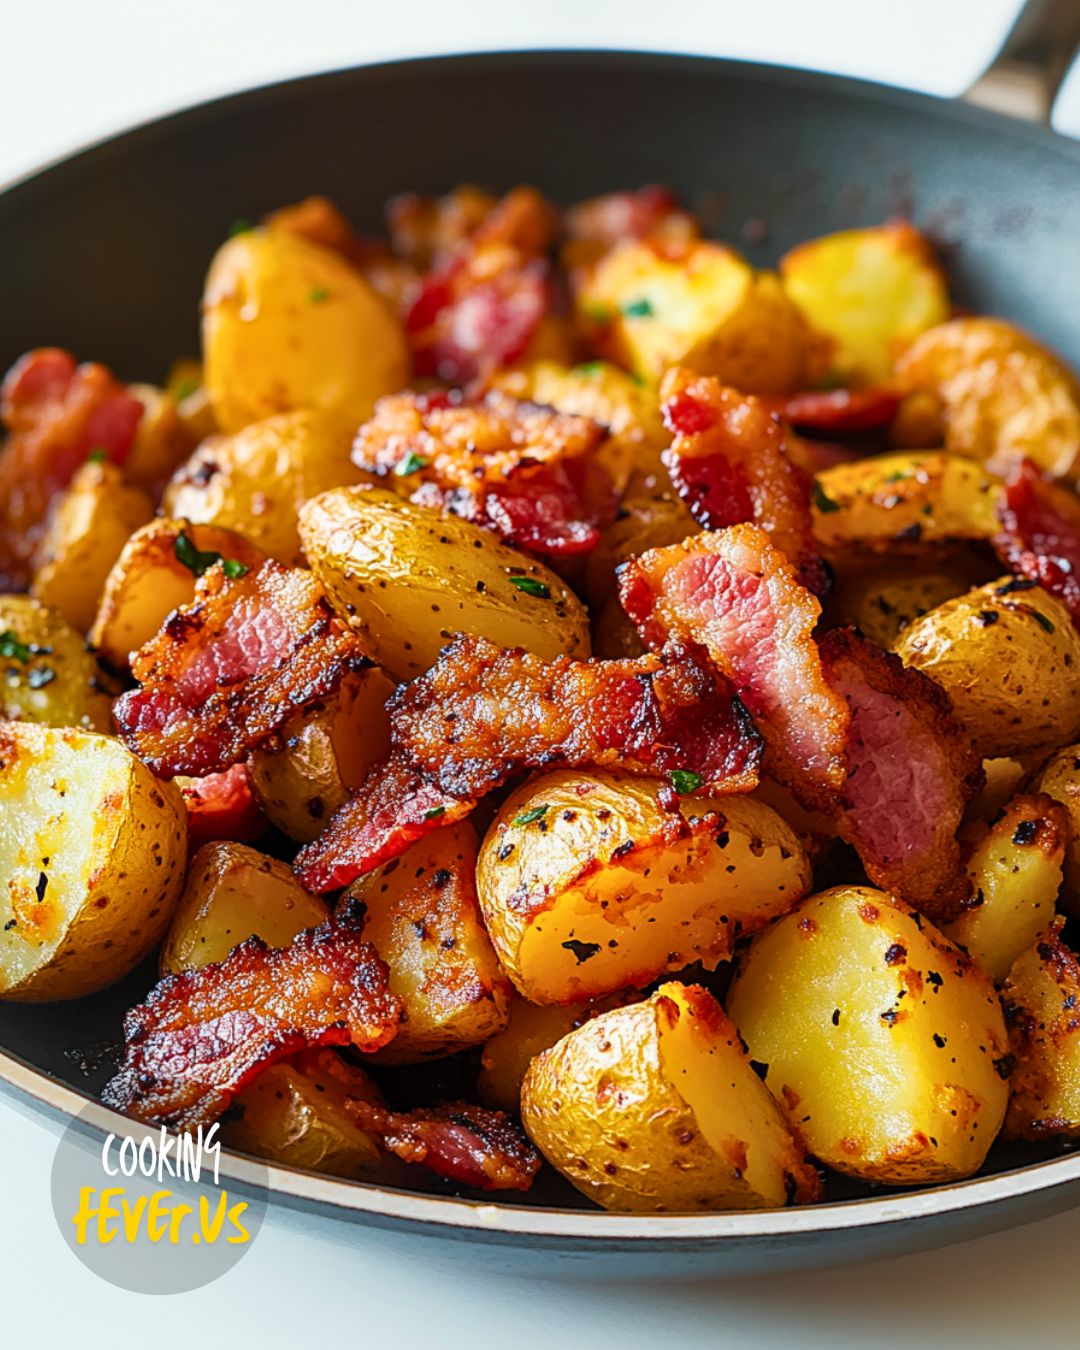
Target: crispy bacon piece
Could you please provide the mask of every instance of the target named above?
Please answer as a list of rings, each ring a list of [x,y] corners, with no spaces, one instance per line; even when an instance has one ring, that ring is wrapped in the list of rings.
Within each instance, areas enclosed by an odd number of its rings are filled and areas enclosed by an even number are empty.
[[[228,769],[279,727],[300,707],[333,691],[347,672],[369,665],[354,635],[334,614],[311,573],[269,562],[239,578],[228,579],[221,564],[215,565],[198,581],[195,600],[171,613],[161,631],[133,657],[132,672],[140,687],[121,696],[113,706],[121,739],[160,777],[212,774]]]
[[[371,1103],[353,1098],[346,1101],[346,1110],[363,1130],[376,1134],[385,1148],[409,1164],[418,1164],[451,1181],[482,1190],[528,1190],[542,1162],[539,1153],[504,1113],[465,1103],[453,1103],[401,1113],[391,1112]]]
[[[401,1003],[389,990],[387,967],[354,926],[330,921],[299,934],[287,948],[271,949],[255,936],[238,945],[224,961],[165,977],[152,989],[145,1002],[129,1011],[124,1021],[125,1057],[121,1069],[103,1091],[104,1103],[144,1123],[186,1128],[210,1124],[223,1113],[237,1094],[271,1063],[310,1047],[351,1045],[362,1051],[374,1051],[392,1039],[400,1017]]]
[[[698,522],[710,530],[750,521],[768,532],[773,543],[796,565],[801,582],[819,595],[827,588],[829,572],[812,538],[811,480],[788,456],[784,423],[763,401],[722,386],[715,378],[675,368],[666,374],[660,388],[664,418],[675,439],[662,455],[674,485]]]
[[[93,449],[105,451],[112,462],[122,464],[131,447],[144,406],[100,364],[77,365],[72,355],[57,348],[43,348],[26,353],[10,370],[0,386],[0,419],[10,436],[0,449],[0,590],[24,590],[29,581],[32,556],[44,530],[49,508]]]
[[[800,431],[834,437],[856,435],[886,427],[895,416],[903,397],[898,390],[882,386],[855,390],[841,389],[822,391],[808,390],[788,397],[762,400],[771,408],[779,413]]]
[[[177,780],[187,808],[188,846],[192,853],[206,841],[225,840],[246,843],[254,842],[264,832],[267,822],[252,793],[246,763],[238,763],[228,770],[200,777],[185,777]]]
[[[359,430],[351,458],[364,471],[416,486],[414,500],[440,507],[492,529],[514,545],[538,553],[564,556],[591,550],[599,540],[599,529],[613,520],[617,505],[613,486],[605,470],[593,460],[593,452],[604,437],[604,429],[591,420],[492,392],[478,402],[468,402],[441,394],[397,394],[379,400],[372,418]]]
[[[507,244],[530,256],[538,256],[548,249],[558,220],[555,210],[534,187],[515,187],[501,201],[474,187],[460,186],[438,200],[409,193],[393,198],[388,207],[388,221],[393,252],[421,270],[440,270],[471,242]]]
[[[749,791],[756,787],[762,744],[743,708],[696,649],[669,647],[663,661],[651,656],[625,661],[577,661],[563,657],[550,662],[473,637],[460,637],[448,646],[432,669],[398,690],[389,702],[393,751],[331,820],[322,835],[299,852],[294,866],[303,885],[317,893],[337,888],[399,854],[424,834],[468,813],[481,797],[520,771],[543,767],[616,764],[644,775],[686,769],[700,774],[709,789],[723,794]]]
[[[993,542],[999,557],[1015,573],[1039,584],[1065,604],[1076,623],[1080,627],[1080,501],[1074,491],[1044,479],[1032,461],[1024,460],[1009,475],[998,510],[1002,530]]]

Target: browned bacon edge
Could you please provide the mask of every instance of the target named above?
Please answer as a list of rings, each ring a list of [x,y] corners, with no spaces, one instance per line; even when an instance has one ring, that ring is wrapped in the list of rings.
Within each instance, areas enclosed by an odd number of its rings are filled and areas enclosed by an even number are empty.
[[[298,708],[333,691],[347,673],[369,665],[356,638],[332,610],[311,573],[269,562],[241,577],[228,579],[221,565],[214,565],[198,582],[195,601],[172,612],[157,635],[136,654],[131,667],[140,687],[121,696],[114,705],[114,716],[123,742],[160,777],[201,776],[226,770],[284,723]]]
[[[402,1007],[390,990],[387,969],[372,946],[361,940],[359,927],[332,920],[298,935],[287,948],[271,949],[256,936],[245,940],[224,961],[164,977],[141,1004],[128,1011],[124,1024],[125,1052],[123,1066],[102,1092],[104,1103],[143,1123],[186,1129],[214,1122],[238,1093],[273,1062],[308,1048],[351,1045],[362,1051],[375,1051],[394,1037]]]
[[[1007,480],[998,510],[1001,530],[993,542],[999,557],[1016,574],[1040,585],[1066,605],[1076,625],[1080,626],[1080,503],[1074,491],[1045,479],[1031,460],[1025,460],[1015,467]]]

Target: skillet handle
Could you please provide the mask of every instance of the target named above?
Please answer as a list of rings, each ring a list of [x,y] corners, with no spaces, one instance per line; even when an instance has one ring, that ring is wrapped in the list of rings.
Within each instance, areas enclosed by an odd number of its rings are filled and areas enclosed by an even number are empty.
[[[1080,45],[1080,0],[1027,0],[991,66],[962,96],[965,101],[1030,120],[1049,123],[1056,96]]]

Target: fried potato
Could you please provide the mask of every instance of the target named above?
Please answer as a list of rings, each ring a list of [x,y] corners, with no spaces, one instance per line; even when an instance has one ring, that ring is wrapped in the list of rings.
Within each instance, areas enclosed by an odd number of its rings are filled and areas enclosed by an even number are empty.
[[[337,253],[284,230],[251,229],[233,237],[220,248],[211,263],[203,296],[203,340],[206,387],[218,427],[227,434],[281,412],[311,407],[338,414],[347,425],[356,427],[370,415],[377,398],[400,389],[408,380],[409,361],[401,323],[356,269]]]
[[[1041,588],[1007,576],[944,603],[909,625],[896,644],[896,652],[906,664],[926,674],[949,693],[955,714],[982,757],[993,758],[1073,740],[1080,727],[1080,638],[1063,603]]]
[[[1075,482],[1080,475],[1080,383],[1054,354],[1005,320],[986,317],[967,317],[940,324],[917,339],[897,363],[897,375],[910,390],[933,395],[940,404],[947,450],[985,462],[998,472],[1005,472],[1012,463],[1026,456],[1045,472]]]
[[[172,474],[202,438],[216,430],[210,416],[195,417],[195,404],[188,401],[202,395],[202,408],[209,408],[200,381],[200,387],[184,395],[186,384],[176,383],[177,394],[146,384],[128,385],[128,392],[138,398],[144,409],[130,449],[124,461],[123,472],[128,481],[139,486],[156,502]]]
[[[1005,978],[1011,966],[1052,919],[1060,885],[1069,825],[1066,809],[1045,795],[1018,795],[1008,804],[1000,818],[976,841],[967,868],[972,884],[972,902],[956,920],[942,928],[946,936],[974,957],[997,984]]]
[[[1069,817],[1068,839],[1064,862],[1062,899],[1064,907],[1072,912],[1080,912],[1080,743],[1065,745],[1039,768],[1032,781],[1031,791],[1049,796],[1063,806]]]
[[[82,638],[62,617],[29,596],[0,594],[0,724],[7,721],[30,722],[59,727],[66,726],[107,733],[112,731],[111,702],[105,691],[101,671]]]
[[[673,495],[649,495],[625,500],[618,519],[603,531],[597,547],[588,557],[585,576],[585,590],[591,604],[598,610],[611,601],[616,601],[617,590],[616,569],[618,565],[653,548],[661,548],[677,543],[700,532],[700,528],[681,499]]]
[[[827,610],[830,621],[840,626],[855,626],[873,642],[886,649],[890,649],[911,624],[937,607],[969,590],[975,580],[974,567],[962,560],[937,559],[924,566],[898,568],[893,564],[865,565],[844,569],[830,593]]]
[[[526,782],[505,801],[483,842],[477,872],[478,893],[487,928],[500,960],[521,994],[535,1003],[566,1003],[599,996],[627,986],[643,986],[664,973],[700,960],[709,968],[730,956],[736,939],[786,910],[810,888],[810,864],[796,833],[772,810],[759,801],[688,794],[679,799],[677,811],[664,809],[663,797],[673,789],[666,780],[635,777],[619,771],[556,771]]]
[[[350,461],[351,435],[348,426],[331,413],[307,409],[266,418],[230,435],[213,436],[203,442],[175,474],[164,493],[162,505],[166,515],[238,531],[267,554],[288,565],[304,564],[297,527],[298,512],[305,502],[327,489],[360,481],[361,474]]]
[[[1056,920],[1012,966],[1002,992],[1014,1060],[1005,1128],[1006,1137],[1038,1140],[1053,1137],[1080,1137],[1080,1019],[1076,1011],[1080,1004],[1080,962],[1062,939],[1063,920]]]
[[[351,1118],[344,1103],[350,1098],[379,1103],[379,1094],[366,1074],[330,1050],[307,1051],[288,1062],[271,1065],[234,1099],[237,1115],[223,1127],[222,1138],[226,1145],[277,1163],[309,1171],[358,1179],[372,1176],[384,1166],[377,1137],[361,1129]]]
[[[928,240],[907,222],[895,221],[879,226],[835,233],[799,245],[784,256],[779,266],[785,289],[815,331],[825,336],[832,344],[832,370],[844,380],[862,384],[882,383],[890,377],[896,357],[906,344],[932,326],[943,323],[949,317],[950,303],[944,276]]]
[[[653,383],[672,365],[719,377],[724,383],[750,393],[785,393],[805,387],[820,373],[818,346],[799,312],[773,273],[756,274],[742,258],[722,244],[696,240],[677,245],[630,241],[613,248],[588,270],[575,293],[575,310],[596,345],[606,355]]]
[[[699,986],[664,983],[648,1000],[603,1014],[585,1023],[533,1060],[522,1086],[522,1115],[526,1130],[548,1159],[579,1191],[611,1211],[669,1212],[777,1207],[820,1199],[820,1179],[785,1124],[776,1103],[758,1077],[736,1030],[713,997]]]
[[[178,552],[178,543],[184,535],[199,553],[215,553],[254,569],[267,557],[244,537],[229,530],[211,525],[192,525],[184,520],[157,518],[133,533],[105,581],[97,613],[88,636],[107,666],[118,671],[127,668],[130,655],[156,635],[167,616],[179,606],[193,602],[197,574]]]
[[[287,865],[240,843],[213,842],[203,845],[192,858],[184,891],[174,916],[161,955],[161,968],[166,974],[223,961],[235,946],[254,934],[272,947],[286,947],[298,933],[322,923],[329,915],[324,902],[302,889]]]
[[[990,980],[973,961],[906,905],[868,887],[844,886],[815,895],[753,940],[740,963],[726,1005],[756,1060],[766,1065],[765,1082],[816,1157],[839,1172],[865,1179],[904,1185],[952,1180],[972,1174],[981,1165],[1003,1119],[1007,1098],[1008,1046],[1001,1010]]]
[[[300,513],[300,536],[311,565],[335,607],[358,632],[368,654],[394,680],[405,680],[428,669],[453,633],[476,634],[507,647],[519,646],[546,659],[562,653],[583,658],[589,655],[588,614],[571,590],[549,569],[500,542],[491,533],[460,518],[409,502],[392,492],[366,488],[338,488],[311,500]]]
[[[335,694],[306,705],[283,726],[277,736],[255,747],[249,759],[249,777],[256,800],[270,821],[296,842],[307,843],[321,832],[329,818],[364,780],[369,770],[389,753],[389,723],[385,704],[395,687],[377,667],[346,675]]]
[[[404,1004],[404,1016],[394,1041],[375,1056],[381,1062],[412,1063],[452,1054],[485,1041],[506,1027],[511,990],[483,926],[476,894],[477,837],[471,822],[463,820],[423,837],[402,857],[359,879],[346,892],[342,903],[362,905],[365,912],[364,939],[372,943],[390,969],[390,989]]]
[[[817,474],[812,524],[816,541],[829,554],[848,549],[889,552],[893,556],[904,551],[919,551],[926,545],[962,540],[988,540],[998,532],[996,510],[1001,488],[998,480],[967,458],[942,452],[922,453],[898,452],[836,465]]]
[[[0,997],[29,1001],[80,998],[122,978],[160,941],[182,889],[186,855],[186,819],[180,792],[172,785],[160,782],[116,740],[89,732],[14,723],[0,726],[0,872],[6,883],[0,890]]]
[[[127,481],[123,473],[112,463],[87,462],[77,472],[51,515],[49,525],[37,552],[30,593],[63,616],[78,631],[85,634],[93,624],[104,583],[132,533],[152,519],[155,507],[146,492]]]

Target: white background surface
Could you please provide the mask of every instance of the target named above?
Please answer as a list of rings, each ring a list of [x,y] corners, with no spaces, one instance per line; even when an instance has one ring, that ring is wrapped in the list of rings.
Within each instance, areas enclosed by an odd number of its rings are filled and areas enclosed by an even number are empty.
[[[527,1282],[443,1261],[429,1244],[332,1227],[299,1233],[284,1216],[271,1217],[238,1269],[207,1289],[158,1305],[100,1283],[76,1262],[58,1236],[47,1197],[54,1137],[46,1127],[0,1103],[0,1337],[4,1344],[86,1347],[126,1345],[143,1338],[158,1347],[254,1342],[268,1350],[299,1344],[449,1348],[508,1343],[516,1350],[571,1344],[577,1347],[676,1345],[683,1347],[900,1347],[1075,1347],[1080,1341],[1075,1259],[1080,1213],[938,1253],[824,1274],[680,1287],[644,1283],[607,1287]],[[6,0],[0,7],[0,181],[125,124],[215,93],[296,73],[401,55],[498,47],[591,45],[709,52],[829,69],[951,95],[966,86],[990,57],[1016,10],[1016,0],[665,0],[544,0],[527,7],[513,0],[373,4],[368,0],[191,0],[179,6],[152,0]],[[1074,77],[1058,111],[1059,128],[1080,135],[1080,78]]]

